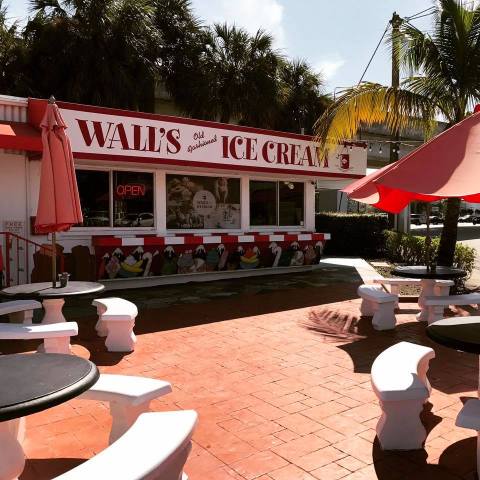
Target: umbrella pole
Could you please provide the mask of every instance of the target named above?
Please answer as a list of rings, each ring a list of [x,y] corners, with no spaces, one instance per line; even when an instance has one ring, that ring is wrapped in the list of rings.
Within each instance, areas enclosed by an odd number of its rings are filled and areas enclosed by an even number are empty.
[[[52,231],[52,287],[55,288],[56,286],[56,233]]]
[[[430,270],[431,265],[430,264],[430,249],[431,243],[430,226],[430,222],[431,206],[430,202],[427,202],[426,207],[426,237],[425,241],[426,245],[426,262],[427,270]]]

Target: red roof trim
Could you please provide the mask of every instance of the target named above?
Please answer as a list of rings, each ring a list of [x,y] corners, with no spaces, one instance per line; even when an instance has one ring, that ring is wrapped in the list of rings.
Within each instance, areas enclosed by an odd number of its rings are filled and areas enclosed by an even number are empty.
[[[0,148],[5,149],[20,150],[25,151],[38,152],[42,151],[42,144],[40,132],[27,123],[13,122],[0,122]]]

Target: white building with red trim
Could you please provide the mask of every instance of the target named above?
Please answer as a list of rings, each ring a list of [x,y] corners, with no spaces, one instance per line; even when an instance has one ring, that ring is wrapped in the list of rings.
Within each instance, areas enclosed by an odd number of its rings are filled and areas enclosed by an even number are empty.
[[[317,145],[307,136],[206,121],[58,102],[72,147],[85,223],[57,236],[67,260],[65,268],[79,279],[93,278],[114,283],[116,288],[222,277],[284,272],[294,268],[311,268],[317,263],[323,243],[329,239],[329,232],[315,232],[315,187],[338,190],[366,173],[367,152],[365,143],[345,143],[327,157],[319,157]],[[30,281],[29,273],[38,269],[39,251],[33,259],[34,244],[48,243],[46,236],[36,235],[32,227],[37,205],[42,145],[38,126],[46,105],[46,100],[0,96],[0,211],[1,229],[26,239],[24,251],[11,248],[3,264],[9,264],[9,282]],[[86,251],[92,263],[89,273],[85,273],[85,265],[77,266],[72,258],[85,257]]]

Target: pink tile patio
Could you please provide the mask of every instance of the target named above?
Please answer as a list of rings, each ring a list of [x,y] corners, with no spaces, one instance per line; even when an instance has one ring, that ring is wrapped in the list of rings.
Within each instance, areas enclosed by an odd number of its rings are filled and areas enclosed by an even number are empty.
[[[155,410],[196,409],[200,417],[193,448],[185,469],[191,480],[207,480],[416,479],[475,479],[475,439],[473,432],[455,427],[454,420],[465,398],[477,396],[478,366],[476,357],[444,348],[432,343],[424,334],[425,325],[415,321],[416,304],[402,303],[397,328],[388,332],[374,332],[368,319],[360,319],[354,284],[341,283],[325,287],[290,290],[288,297],[281,291],[258,295],[245,295],[206,303],[143,310],[137,320],[137,345],[134,353],[123,356],[106,352],[102,341],[93,334],[94,314],[80,323],[81,336],[73,340],[75,353],[90,357],[103,372],[143,375],[168,380],[174,385],[174,392],[152,403]],[[424,450],[405,452],[382,452],[375,438],[375,427],[380,411],[370,385],[370,366],[377,354],[402,339],[434,347],[437,356],[431,363],[429,376],[434,390],[422,417],[429,433]],[[104,404],[75,400],[28,417],[26,449],[28,460],[21,480],[48,479],[69,469],[106,447],[110,420],[107,408]],[[173,319],[181,326],[194,318],[196,325],[175,329],[164,329]],[[10,346],[1,343],[0,350],[7,353]]]

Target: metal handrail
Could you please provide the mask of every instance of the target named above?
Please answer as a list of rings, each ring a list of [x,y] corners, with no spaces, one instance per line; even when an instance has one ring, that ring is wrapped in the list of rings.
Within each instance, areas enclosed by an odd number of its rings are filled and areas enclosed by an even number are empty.
[[[14,249],[16,252],[17,265],[16,278],[17,284],[20,283],[20,273],[22,270],[20,267],[20,253],[23,249],[25,257],[24,269],[27,283],[29,280],[29,256],[30,246],[34,247],[34,254],[38,251],[42,253],[51,255],[54,251],[53,246],[41,244],[11,232],[1,231],[0,236],[5,236],[5,283],[8,288],[13,280],[11,262],[13,259],[10,252]],[[62,272],[64,269],[64,256],[61,252],[55,251],[56,257],[60,259],[60,268]],[[20,242],[24,242],[25,245],[22,247]]]

